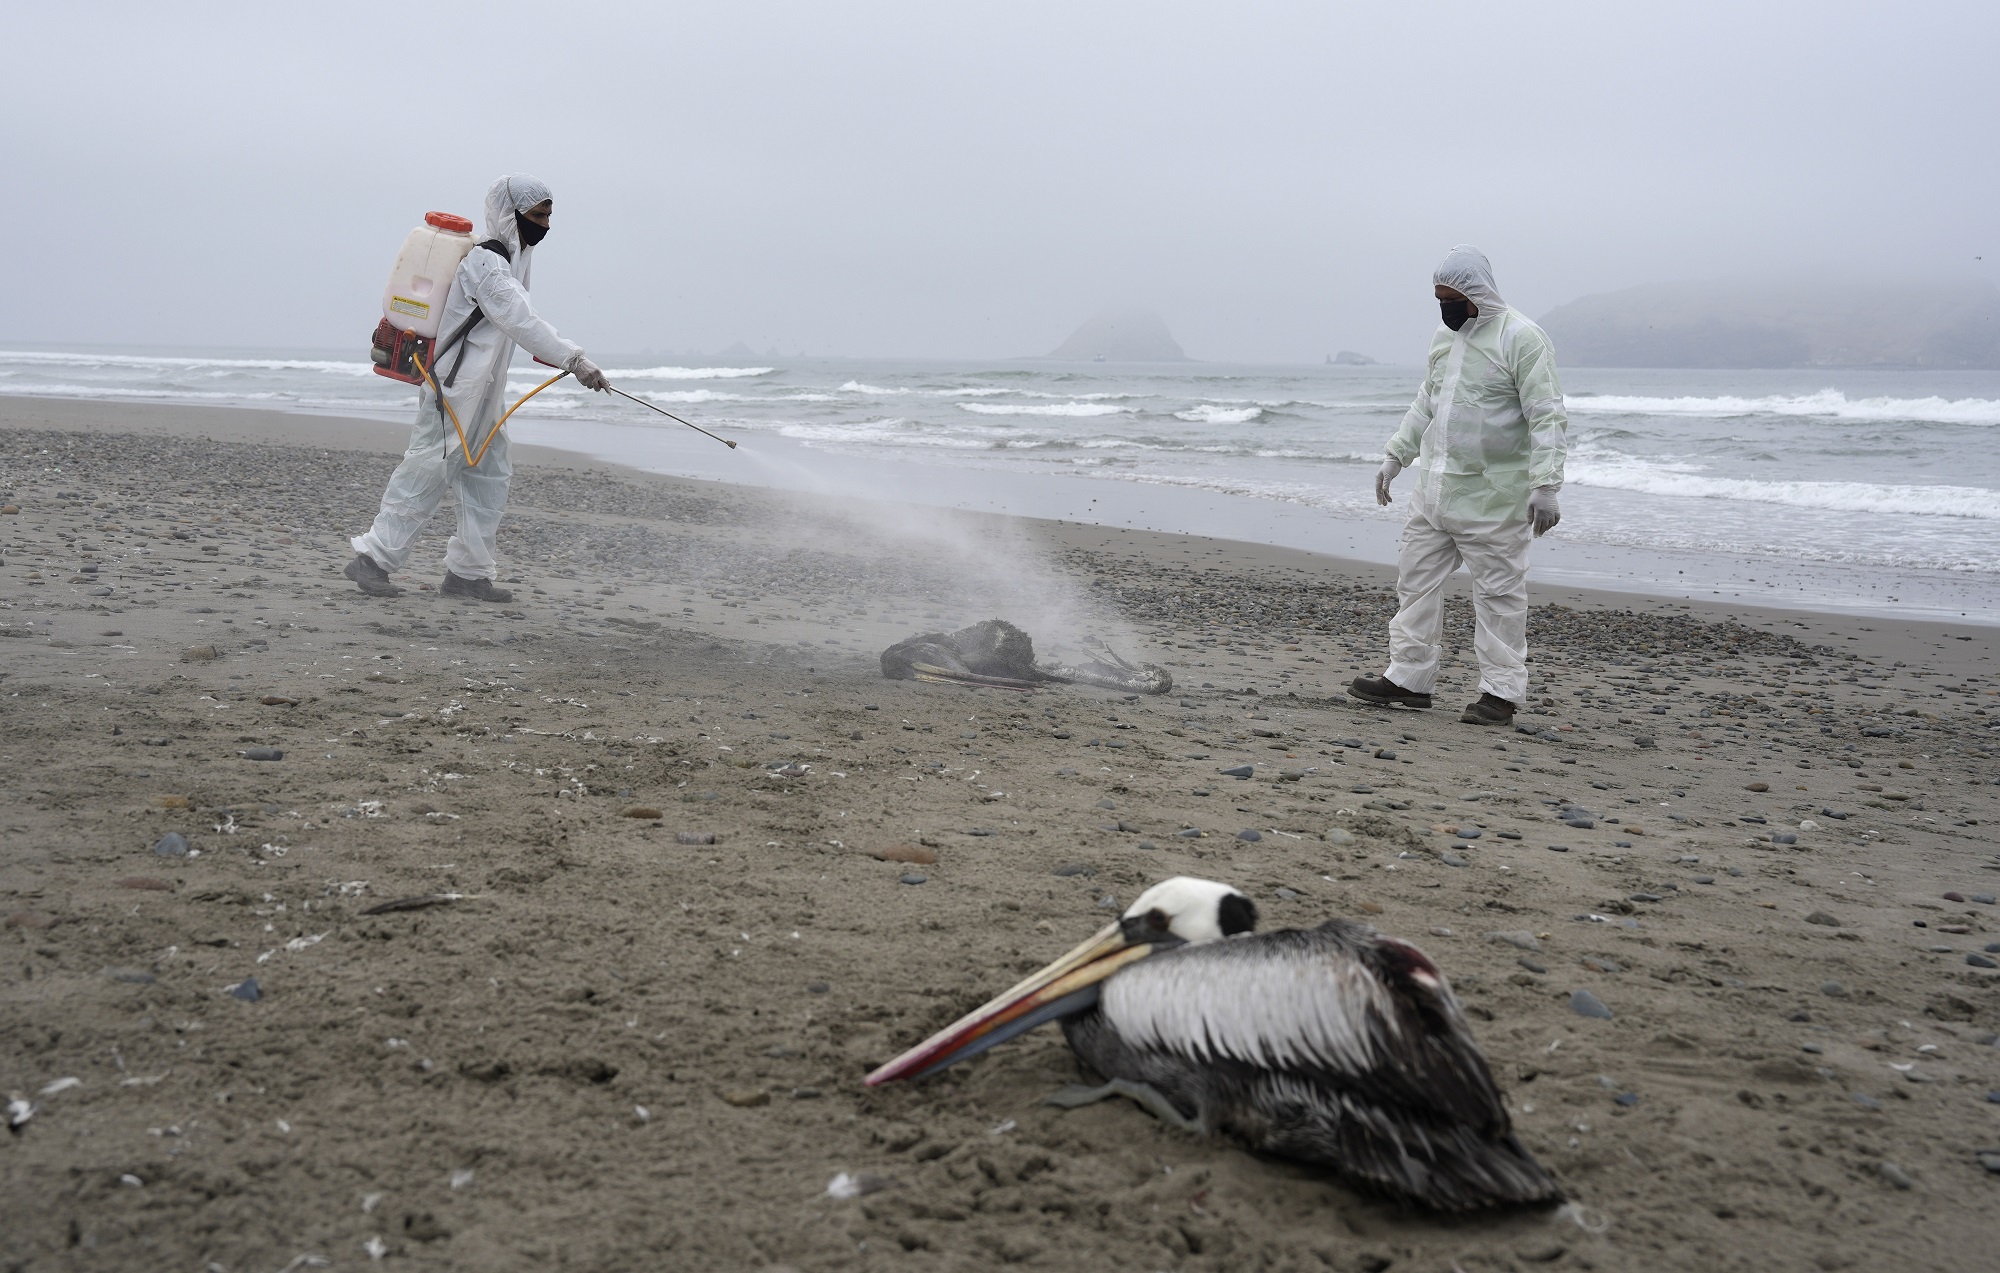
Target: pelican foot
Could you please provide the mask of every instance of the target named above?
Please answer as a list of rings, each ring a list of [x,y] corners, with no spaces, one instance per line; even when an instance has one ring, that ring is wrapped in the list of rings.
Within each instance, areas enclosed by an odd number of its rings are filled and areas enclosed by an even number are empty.
[[[1121,1079],[1113,1079],[1098,1087],[1070,1085],[1046,1097],[1043,1103],[1069,1109],[1078,1108],[1117,1096],[1127,1097],[1162,1121],[1196,1136],[1207,1136],[1208,1129],[1202,1117],[1191,1118],[1184,1114],[1162,1093],[1148,1084]]]

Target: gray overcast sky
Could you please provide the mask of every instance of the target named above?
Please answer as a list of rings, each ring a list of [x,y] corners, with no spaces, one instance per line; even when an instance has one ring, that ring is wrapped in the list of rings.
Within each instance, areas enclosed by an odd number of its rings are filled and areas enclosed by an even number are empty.
[[[428,208],[477,214],[484,187],[506,170],[540,174],[557,193],[556,227],[537,264],[537,307],[594,353],[752,345],[830,354],[1001,357],[1046,352],[1093,310],[1156,307],[1194,357],[1312,362],[1338,347],[1414,362],[1432,325],[1428,271],[1455,241],[1483,246],[1511,303],[1535,315],[1578,295],[1656,280],[1777,271],[2000,278],[1992,74],[2000,5],[1977,3],[1423,3],[1004,3],[422,4],[94,4],[73,2],[12,10],[0,84],[8,248],[0,257],[0,340],[364,349],[395,247]]]

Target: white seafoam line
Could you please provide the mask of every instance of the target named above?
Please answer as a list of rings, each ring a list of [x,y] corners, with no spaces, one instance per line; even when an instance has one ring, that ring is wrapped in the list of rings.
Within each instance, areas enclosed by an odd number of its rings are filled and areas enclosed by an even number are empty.
[[[1851,399],[1838,390],[1828,389],[1805,395],[1659,397],[1626,395],[1573,394],[1566,396],[1565,405],[1572,413],[1648,414],[1726,418],[1754,415],[1824,418],[1865,421],[2000,425],[2000,400],[1978,398],[1948,399],[1940,397],[1910,398],[1878,397]]]

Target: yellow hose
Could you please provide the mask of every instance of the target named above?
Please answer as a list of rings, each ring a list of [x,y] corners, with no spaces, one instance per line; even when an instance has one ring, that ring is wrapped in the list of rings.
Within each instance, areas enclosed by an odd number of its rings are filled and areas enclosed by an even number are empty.
[[[501,416],[486,437],[476,455],[471,452],[463,427],[451,404],[420,357],[413,353],[413,361],[437,396],[451,420],[460,442],[462,455],[470,455],[469,466],[476,468],[507,419],[528,400],[569,374],[566,369],[546,380],[527,393]]]

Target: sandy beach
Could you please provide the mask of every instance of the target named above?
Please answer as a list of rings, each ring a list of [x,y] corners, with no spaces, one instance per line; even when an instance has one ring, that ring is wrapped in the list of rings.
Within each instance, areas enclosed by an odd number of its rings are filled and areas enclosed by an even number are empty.
[[[1460,577],[1438,710],[1386,712],[1344,697],[1349,678],[1381,669],[1393,571],[1254,544],[799,496],[645,474],[524,446],[501,543],[507,606],[439,597],[444,521],[421,540],[401,598],[369,600],[339,575],[405,440],[396,426],[290,413],[11,399],[0,410],[0,729],[7,796],[0,870],[0,1087],[15,1104],[0,1150],[0,1269],[635,1269],[1716,1270],[1989,1269],[2000,1162],[2000,672],[1992,629],[1536,588],[1530,709],[1506,733],[1457,723],[1477,684]],[[1064,1112],[1040,1101],[1081,1073],[1053,1028],[926,1082],[864,1090],[864,1072],[1084,938],[1149,884],[1178,873],[1224,879],[1254,896],[1268,928],[1360,917],[1427,950],[1461,995],[1527,1144],[1580,1207],[1446,1220],[1393,1208],[1308,1170],[1174,1131],[1125,1101]],[[1158,699],[1064,686],[1027,694],[883,680],[878,651],[902,637],[992,617],[1165,666],[1177,687]],[[837,1173],[868,1181],[863,1197],[828,1196]]]

